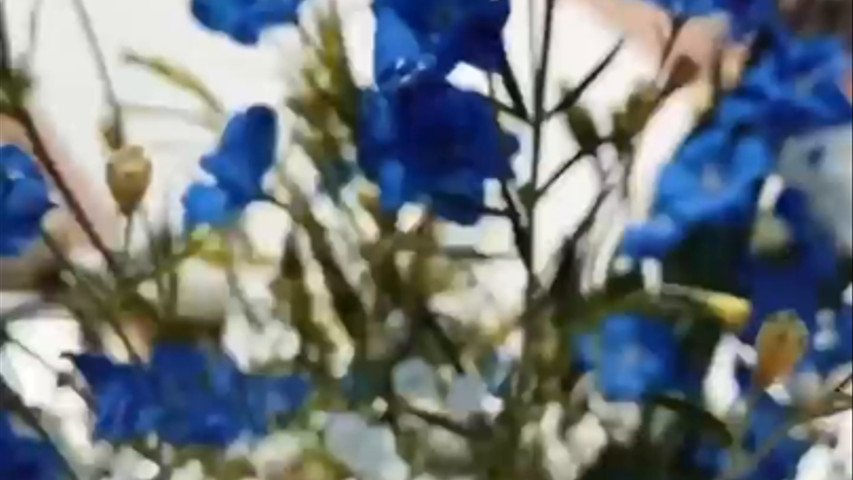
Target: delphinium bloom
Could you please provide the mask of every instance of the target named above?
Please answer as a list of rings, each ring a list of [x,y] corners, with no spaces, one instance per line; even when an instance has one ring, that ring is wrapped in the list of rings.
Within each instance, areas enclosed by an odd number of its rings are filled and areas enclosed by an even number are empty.
[[[679,388],[685,376],[680,361],[681,349],[672,326],[664,321],[639,315],[625,314],[609,316],[602,321],[600,331],[579,337],[576,344],[581,367],[592,372],[598,389],[608,401],[640,401],[647,395],[660,394],[668,390]]]
[[[419,7],[413,3],[382,2],[376,7],[378,20],[374,66],[376,85],[362,92],[357,132],[358,164],[368,178],[380,186],[382,207],[393,212],[407,202],[426,202],[438,216],[463,224],[473,223],[482,215],[484,200],[484,182],[488,179],[506,180],[512,175],[510,159],[518,147],[516,139],[504,131],[497,122],[495,110],[487,98],[475,92],[460,90],[444,79],[443,60],[436,62],[432,48],[446,32],[431,26],[430,15],[436,15],[439,2],[426,2]],[[463,18],[450,22],[462,29],[463,20],[498,2],[478,2],[464,8],[453,2],[447,3],[451,13]]]
[[[183,201],[185,209],[185,224],[188,231],[200,225],[223,226],[234,220],[251,202],[265,198],[262,183],[264,176],[274,162],[275,157],[277,133],[277,123],[274,111],[266,106],[256,105],[232,117],[228,123],[216,150],[204,156],[201,161],[202,168],[215,178],[215,185],[197,183],[192,185],[185,194]]]
[[[459,90],[444,80],[433,78],[422,78],[415,82],[387,89],[370,90],[363,93],[358,144],[358,162],[367,177],[379,184],[382,206],[387,210],[395,211],[406,202],[424,201],[441,217],[463,224],[474,223],[482,215],[484,200],[484,183],[486,179],[507,180],[511,175],[510,158],[517,149],[517,142],[496,123],[494,110],[487,100],[477,93]]]
[[[198,21],[211,30],[222,32],[237,42],[248,45],[256,44],[262,31],[271,26],[298,22],[298,9],[303,0],[193,0],[191,9],[194,16]]]
[[[388,47],[391,39],[386,33],[393,32],[400,37],[414,40],[425,54],[434,57],[437,69],[446,73],[459,62],[465,62],[488,71],[497,71],[502,67],[505,57],[502,36],[502,31],[510,13],[509,0],[430,0],[420,1],[398,0],[377,0],[374,5],[377,18],[377,50]]]
[[[155,432],[164,441],[178,445],[202,445],[225,446],[245,435],[264,435],[277,416],[293,414],[305,402],[310,392],[310,384],[300,375],[266,376],[241,373],[228,357],[203,351],[191,346],[162,344],[156,346],[150,364],[119,364],[101,355],[83,354],[75,357],[75,363],[91,388],[95,401],[96,437],[112,441],[133,440]]]
[[[0,451],[2,455],[0,462],[0,478],[6,479],[39,480],[54,480],[61,477],[61,461],[59,455],[54,446],[37,437],[27,435],[17,429],[10,414],[4,411],[0,411]]]
[[[42,218],[52,205],[48,195],[48,187],[40,171],[33,158],[15,145],[1,145],[0,150],[0,256],[13,256],[21,254],[40,233]]]
[[[716,227],[736,230],[749,225],[753,218],[758,191],[763,181],[775,168],[778,155],[783,143],[794,136],[806,134],[822,128],[849,123],[853,115],[853,108],[841,90],[840,81],[847,61],[843,47],[838,43],[826,39],[796,40],[778,32],[775,44],[747,74],[742,85],[721,101],[712,124],[688,139],[672,162],[664,168],[658,180],[658,190],[654,208],[655,214],[648,223],[627,232],[624,244],[627,252],[635,256],[664,257],[675,248],[692,232],[701,227]]]

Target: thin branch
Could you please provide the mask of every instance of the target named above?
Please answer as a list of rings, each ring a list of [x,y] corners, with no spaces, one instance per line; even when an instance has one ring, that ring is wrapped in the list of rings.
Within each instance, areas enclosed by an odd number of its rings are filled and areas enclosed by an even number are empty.
[[[165,105],[155,105],[125,102],[120,105],[126,112],[132,113],[155,115],[171,116],[187,123],[197,125],[210,130],[218,130],[220,124],[212,116],[188,110]]]
[[[32,143],[35,154],[59,191],[75,219],[92,244],[102,255],[109,269],[117,278],[121,278],[121,270],[120,265],[111,251],[98,233],[89,217],[60,171],[55,160],[48,151],[31,115],[25,108],[17,108],[14,116],[20,121]]]
[[[469,439],[478,439],[486,438],[489,433],[476,429],[438,413],[426,411],[418,408],[404,401],[400,401],[402,411],[419,418],[429,424],[440,427],[448,431]]]
[[[834,392],[839,393],[843,393],[842,390],[846,387],[853,382],[853,372],[851,372],[841,381],[839,383],[833,390]]]
[[[60,465],[70,480],[81,480],[73,468],[69,460],[62,453],[47,430],[41,424],[38,418],[35,414],[12,389],[8,387],[4,381],[0,385],[0,405],[5,410],[7,409],[18,414],[26,425],[35,431],[42,440],[52,446],[59,460]]]
[[[505,87],[512,102],[512,111],[513,115],[528,122],[529,117],[519,85],[514,73],[505,56],[501,64],[500,73]]]
[[[27,69],[31,69],[33,65],[35,56],[38,50],[40,17],[41,9],[43,4],[43,0],[35,0],[32,7],[29,18],[29,23],[28,27],[29,31],[29,43],[26,55],[26,61]]]
[[[11,59],[12,51],[8,29],[8,22],[6,15],[5,2],[0,2],[0,74],[11,71]]]
[[[661,57],[659,61],[659,69],[662,70],[673,51],[683,29],[687,22],[687,18],[676,14],[672,19],[671,23],[672,27],[667,38],[662,50]]]
[[[235,297],[248,321],[251,325],[257,328],[261,328],[264,324],[253,307],[249,299],[240,284],[236,269],[236,266],[233,257],[233,248],[228,247],[228,259],[225,271],[227,283],[231,294]]]
[[[120,104],[106,64],[105,56],[95,31],[91,17],[82,0],[73,0],[74,7],[84,31],[88,43],[95,61],[98,72],[104,87],[107,101],[112,111],[112,115],[115,129],[115,140],[118,145],[111,145],[114,147],[123,145],[125,142],[125,131],[122,117]]]
[[[532,270],[533,266],[529,248],[530,244],[527,238],[527,233],[526,226],[519,207],[509,187],[506,182],[501,182],[501,189],[502,195],[507,206],[506,210],[508,213],[507,217],[510,221],[516,249],[526,269]]]
[[[538,200],[540,197],[547,193],[550,188],[568,171],[588,153],[584,150],[579,150],[575,155],[565,161],[556,172],[554,172],[536,192],[534,198]]]
[[[135,362],[141,361],[141,357],[135,350],[130,339],[121,327],[120,320],[111,307],[107,305],[94,285],[90,284],[89,280],[80,272],[76,268],[65,255],[57,241],[45,230],[40,233],[45,244],[52,253],[62,268],[70,273],[92,301],[95,306],[104,317],[108,325],[112,328],[127,351],[130,359]]]
[[[586,91],[613,61],[625,42],[625,38],[621,38],[616,44],[594,69],[588,73],[586,77],[575,88],[571,89],[557,105],[547,112],[545,116],[546,119],[570,107],[576,103]]]
[[[519,112],[517,108],[513,106],[508,105],[498,100],[492,96],[490,96],[489,99],[492,104],[498,112],[502,112],[520,120],[525,122],[530,121],[523,113]]]
[[[457,373],[461,374],[465,372],[461,359],[461,353],[459,349],[444,329],[443,329],[435,315],[426,305],[426,299],[422,299],[419,303],[421,307],[418,312],[419,320],[434,337],[440,349],[449,360]]]

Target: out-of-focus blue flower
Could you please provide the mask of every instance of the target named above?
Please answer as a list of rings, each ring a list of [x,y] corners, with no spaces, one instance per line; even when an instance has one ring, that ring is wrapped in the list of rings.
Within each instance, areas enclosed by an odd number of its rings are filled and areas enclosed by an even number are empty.
[[[747,71],[741,85],[728,97],[724,99],[718,109],[716,124],[731,129],[744,129],[759,135],[771,144],[774,150],[780,148],[782,142],[792,136],[806,134],[822,128],[847,124],[853,119],[853,106],[842,89],[842,82],[850,66],[849,55],[840,41],[830,38],[806,39],[790,37],[787,33],[777,31],[773,37],[772,44],[757,65]]]
[[[75,363],[88,382],[96,400],[97,437],[115,441],[135,439],[154,432],[166,441],[178,445],[227,445],[242,435],[263,435],[277,415],[287,415],[298,409],[310,395],[310,386],[306,379],[297,375],[275,377],[243,374],[228,357],[212,355],[186,345],[157,345],[150,364],[117,364],[102,356],[86,354],[75,357]]]
[[[376,49],[378,79],[386,67],[402,60],[411,62],[414,45],[423,54],[432,57],[438,70],[446,74],[459,62],[465,62],[489,71],[497,71],[506,59],[501,34],[510,12],[509,0],[428,0],[420,1],[398,0],[379,0],[374,4],[377,20]]]
[[[820,325],[817,320],[821,310],[827,310],[824,292],[831,291],[839,284],[840,264],[833,239],[820,226],[812,216],[807,199],[802,192],[789,188],[780,197],[776,206],[776,215],[786,222],[792,235],[789,247],[791,251],[789,255],[781,259],[751,258],[743,273],[743,280],[753,307],[752,316],[749,324],[742,334],[745,341],[752,343],[757,335],[763,320],[774,313],[790,310],[797,313],[810,331],[810,344],[800,368],[812,369],[825,374],[840,365],[851,361],[851,323],[849,313],[843,309],[834,316],[834,321],[829,325]]]
[[[719,13],[727,13],[729,18],[731,33],[734,38],[741,38],[745,35],[752,33],[765,26],[776,26],[780,20],[776,3],[771,0],[654,0],[654,2],[671,13],[682,22],[692,17],[703,16]]]
[[[518,148],[516,139],[502,130],[496,122],[494,109],[485,98],[476,93],[459,90],[443,80],[429,76],[391,86],[363,92],[358,137],[358,162],[367,177],[380,185],[382,207],[393,212],[408,201],[426,201],[439,216],[464,224],[474,223],[480,216],[484,199],[484,180],[489,179],[508,179],[511,175],[510,158]]]
[[[185,224],[188,231],[201,224],[221,226],[231,221],[240,214],[250,202],[264,198],[262,182],[264,176],[274,162],[277,136],[277,123],[274,111],[266,106],[256,105],[232,117],[227,126],[216,150],[202,158],[201,165],[216,181],[216,185],[193,184],[186,193],[183,199],[185,210]]]
[[[779,32],[775,37],[775,44],[757,65],[746,74],[743,84],[721,102],[711,127],[700,132],[688,140],[670,164],[664,168],[658,180],[658,190],[652,218],[647,224],[628,230],[624,244],[627,253],[636,256],[664,257],[697,227],[718,227],[736,230],[747,228],[752,220],[759,186],[766,176],[774,170],[781,144],[791,136],[805,134],[821,128],[849,123],[853,117],[853,107],[841,90],[840,81],[848,62],[840,44],[827,40],[794,40]]]
[[[754,453],[779,433],[779,429],[789,423],[791,412],[764,392],[752,408],[748,420],[748,427],[744,437],[744,448],[747,453]],[[803,455],[813,445],[808,441],[798,440],[789,436],[778,442],[770,452],[760,460],[756,467],[747,474],[738,478],[746,480],[760,480],[794,478],[797,472],[797,467]],[[709,475],[716,476],[722,474],[730,464],[730,458],[728,450],[712,445],[703,445],[697,453],[696,461]]]
[[[163,412],[150,376],[146,370],[137,365],[127,364],[116,364],[106,357],[98,355],[83,354],[75,357],[75,365],[85,377],[97,404],[97,414],[95,420],[95,437],[118,441],[127,441],[141,437],[157,429],[162,422]]]
[[[193,0],[191,5],[192,13],[197,20],[207,28],[224,33],[237,42],[248,45],[256,44],[262,31],[271,26],[289,23],[294,23],[298,21],[298,9],[303,0]]]
[[[727,130],[715,129],[701,134],[688,141],[674,160],[664,168],[658,180],[658,189],[654,209],[656,213],[648,223],[631,229],[625,235],[624,246],[627,252],[636,256],[663,257],[676,246],[695,228],[708,225],[725,226],[737,226],[746,224],[751,221],[759,186],[774,164],[773,153],[761,137],[752,135],[737,139],[731,137]]]
[[[616,315],[605,318],[602,323],[600,332],[579,337],[576,345],[578,358],[583,368],[594,372],[598,388],[608,401],[641,401],[644,396],[659,393],[677,386],[682,375],[678,357],[680,349],[677,339],[670,325],[658,320],[638,315]]]
[[[48,197],[48,189],[44,179],[33,158],[14,145],[1,145],[0,150],[0,257],[20,255],[39,234],[42,217],[53,206]]]
[[[749,297],[753,305],[753,320],[744,333],[749,341],[757,334],[762,319],[783,310],[794,310],[806,323],[809,328],[813,329],[816,315],[821,305],[821,289],[836,283],[839,270],[839,260],[832,240],[811,217],[805,196],[800,191],[788,190],[780,196],[776,206],[776,215],[786,223],[793,237],[789,243],[790,254],[786,258],[772,259],[751,257],[743,275]]]
[[[61,477],[61,461],[59,455],[54,446],[38,438],[26,436],[16,431],[9,414],[0,410],[0,450],[3,456],[0,462],[0,478],[5,479],[38,480],[54,480]]]

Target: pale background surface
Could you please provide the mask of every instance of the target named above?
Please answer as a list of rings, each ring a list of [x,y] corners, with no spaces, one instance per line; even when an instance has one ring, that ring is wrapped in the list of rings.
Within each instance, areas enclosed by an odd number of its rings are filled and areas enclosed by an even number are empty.
[[[194,24],[184,0],[86,0],[121,101],[186,109],[197,108],[194,100],[144,71],[121,63],[120,54],[127,49],[148,55],[159,55],[184,66],[205,80],[230,111],[258,102],[280,105],[287,89],[283,79],[294,74],[299,56],[295,34],[285,29],[271,32],[257,48],[243,48]],[[104,230],[113,236],[118,226],[102,199],[109,195],[103,180],[105,154],[97,132],[105,105],[99,80],[70,0],[2,0],[12,27],[12,41],[17,54],[23,56],[32,46],[29,30],[31,10],[41,2],[36,54],[31,59],[37,82],[35,100],[42,126],[55,133],[51,140],[61,158],[72,159],[66,168],[76,171],[75,185]],[[620,105],[638,80],[655,78],[660,31],[667,32],[663,17],[645,4],[614,0],[560,0],[551,63],[554,73],[547,92],[553,102],[563,82],[576,82],[603,57],[624,31],[631,32],[631,41],[584,99],[603,131],[609,130],[609,111]],[[199,175],[197,160],[216,141],[216,134],[160,114],[129,114],[129,139],[144,146],[155,163],[155,178],[145,208],[159,222],[180,222],[179,200],[188,182]],[[690,126],[703,89],[699,86],[680,91],[656,116],[642,142],[639,178],[634,182],[635,216],[642,216],[658,164],[666,160]],[[591,169],[583,168],[562,180],[539,209],[538,266],[542,267],[560,239],[571,230],[597,187]],[[0,370],[8,374],[12,365],[27,399],[59,415],[78,407],[58,397],[50,371],[22,354],[7,351],[0,360]],[[22,324],[13,333],[56,366],[63,365],[58,353],[77,348],[77,334],[60,320]],[[494,312],[483,312],[485,317],[501,318],[518,303],[523,275],[515,262],[476,271],[495,301]],[[339,0],[346,13],[348,39],[361,80],[369,81],[372,24],[362,0]],[[517,0],[507,33],[507,48],[524,92],[530,91],[530,63],[526,0]],[[286,224],[277,213],[252,209],[250,222],[260,244],[276,249]],[[458,229],[458,241],[475,241],[488,250],[507,251],[507,226],[490,221],[480,229]],[[211,309],[211,299],[227,297],[221,277],[201,268],[187,278],[188,296],[197,296]],[[556,122],[545,146],[542,179],[575,150],[571,139],[562,132],[563,126]],[[706,53],[715,29],[712,22],[689,33],[688,48],[700,58]],[[462,72],[462,82],[477,85],[481,78]],[[17,299],[5,294],[0,297],[4,309]],[[523,148],[529,148],[529,141],[522,139]],[[612,152],[602,152],[602,157],[612,157]],[[56,342],[43,342],[48,336]]]

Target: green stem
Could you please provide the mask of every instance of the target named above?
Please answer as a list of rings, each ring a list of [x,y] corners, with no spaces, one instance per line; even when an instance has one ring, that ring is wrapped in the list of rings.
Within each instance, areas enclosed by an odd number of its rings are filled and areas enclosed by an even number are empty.
[[[91,284],[84,274],[78,271],[64,253],[61,247],[51,235],[46,231],[42,230],[41,235],[45,244],[59,262],[60,266],[75,278],[76,282],[93,303],[116,334],[128,353],[129,358],[135,362],[140,362],[141,358],[134,348],[129,338],[121,327],[119,315],[106,302],[98,291],[96,286]]]
[[[82,0],[73,0],[75,10],[78,16],[88,43],[95,61],[97,70],[104,87],[107,101],[110,106],[115,129],[115,136],[112,140],[116,142],[112,147],[116,148],[125,144],[125,130],[122,117],[120,104],[106,64],[105,56],[97,37],[90,14],[86,9]]]

